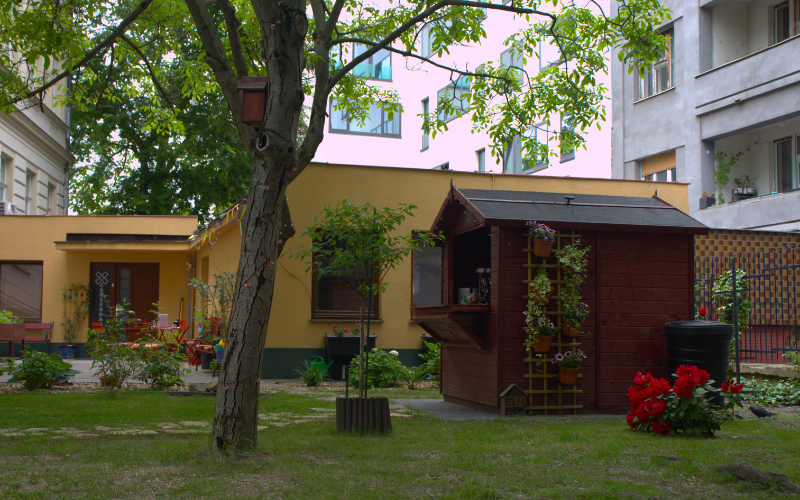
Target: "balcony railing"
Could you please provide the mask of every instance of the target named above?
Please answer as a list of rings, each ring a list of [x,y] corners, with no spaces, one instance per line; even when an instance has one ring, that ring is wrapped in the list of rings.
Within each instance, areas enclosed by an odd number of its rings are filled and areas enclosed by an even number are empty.
[[[360,78],[365,78],[392,81],[392,67],[389,65],[385,65],[382,63],[374,64],[362,63],[356,66],[353,71],[353,75]]]

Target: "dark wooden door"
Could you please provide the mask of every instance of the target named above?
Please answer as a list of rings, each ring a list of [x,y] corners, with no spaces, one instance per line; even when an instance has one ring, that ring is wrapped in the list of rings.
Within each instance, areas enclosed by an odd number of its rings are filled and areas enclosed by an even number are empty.
[[[157,318],[151,311],[154,303],[159,300],[158,290],[159,286],[159,263],[92,263],[93,304],[92,309],[92,322],[104,323],[106,314],[113,311],[114,306],[118,304],[127,304],[127,309],[134,312],[134,317],[142,321],[153,321]],[[105,295],[105,305],[100,297]]]

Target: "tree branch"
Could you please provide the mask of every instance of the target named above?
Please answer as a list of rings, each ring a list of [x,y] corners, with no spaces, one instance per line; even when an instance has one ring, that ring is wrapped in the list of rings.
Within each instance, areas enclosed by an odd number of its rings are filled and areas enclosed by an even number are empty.
[[[328,84],[327,92],[330,92],[339,81],[359,64],[367,59],[380,50],[386,48],[394,41],[413,26],[445,7],[450,6],[459,6],[479,8],[486,8],[522,14],[528,14],[541,15],[549,18],[555,22],[556,18],[554,14],[537,10],[524,8],[518,8],[511,5],[499,5],[474,1],[460,0],[443,0],[410,19],[387,36],[381,41],[376,43],[372,48],[359,55],[332,76]]]
[[[109,85],[111,77],[113,72],[115,59],[115,53],[114,46],[112,43],[111,50],[111,58],[107,75],[104,83],[99,92],[95,105],[95,110],[97,110],[102,98],[103,93]]]
[[[145,64],[152,80],[165,101],[173,112],[174,108],[173,104],[167,95],[165,90],[155,74],[151,65],[147,57],[126,35],[123,34],[119,37],[135,50],[134,51],[141,57]]]
[[[0,108],[32,97],[48,89],[54,85],[59,81],[72,73],[76,68],[80,68],[86,64],[99,53],[108,46],[114,42],[116,38],[123,34],[131,23],[145,10],[149,7],[153,0],[144,0],[124,19],[117,26],[104,40],[90,51],[78,62],[54,77],[49,81],[43,85],[27,93],[22,97],[0,104]]]
[[[227,58],[222,45],[220,36],[212,19],[204,0],[184,0],[192,16],[206,54],[205,61],[212,70],[223,93],[251,161],[254,157],[254,153],[256,149],[256,135],[253,129],[241,121],[241,113],[242,105],[238,89],[238,80]]]
[[[225,20],[228,32],[228,36],[233,60],[237,75],[239,79],[248,75],[248,71],[246,62],[244,58],[241,42],[238,29],[240,24],[235,14],[235,9],[229,0],[218,0],[217,2],[221,10]]]

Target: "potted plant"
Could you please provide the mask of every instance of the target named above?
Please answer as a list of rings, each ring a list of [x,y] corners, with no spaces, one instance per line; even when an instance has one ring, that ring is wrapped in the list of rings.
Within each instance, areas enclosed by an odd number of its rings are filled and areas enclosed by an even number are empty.
[[[563,284],[560,292],[561,300],[562,317],[564,322],[563,333],[567,336],[576,337],[581,334],[581,325],[590,312],[588,306],[582,302],[581,288],[585,280],[585,274],[588,263],[587,255],[590,249],[589,245],[581,248],[579,238],[571,244],[565,246],[558,254],[558,260],[564,271]]]
[[[78,338],[80,330],[89,313],[91,294],[90,290],[88,286],[80,283],[74,283],[64,288],[62,294],[63,302],[63,314],[61,326],[64,328],[63,342],[60,346],[60,355],[64,358],[74,358],[77,353],[77,348],[76,341]]]
[[[707,208],[716,204],[715,196],[714,193],[708,193],[704,191],[701,196],[700,200],[699,209],[703,209]]]
[[[526,329],[529,335],[526,341],[526,347],[537,353],[544,353],[549,352],[554,334],[554,325],[548,318],[543,316],[532,322],[527,324]]]
[[[549,303],[552,293],[552,286],[546,271],[545,267],[540,267],[534,279],[529,284],[529,300],[531,300],[538,304],[545,305]]]
[[[525,225],[529,227],[528,234],[533,240],[534,246],[533,251],[534,255],[542,258],[546,258],[550,256],[555,239],[555,231],[544,224],[533,221],[528,221]]]
[[[574,351],[567,351],[563,354],[556,354],[551,361],[551,363],[558,366],[559,374],[559,382],[563,385],[576,385],[580,369],[580,365],[587,357],[579,348]]]

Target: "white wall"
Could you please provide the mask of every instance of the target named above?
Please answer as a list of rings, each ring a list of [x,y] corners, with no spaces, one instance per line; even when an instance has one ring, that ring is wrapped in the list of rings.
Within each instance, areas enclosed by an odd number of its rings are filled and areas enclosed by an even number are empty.
[[[739,58],[743,57],[749,53],[749,26],[748,5],[744,3],[728,2],[714,8],[712,12],[712,66],[716,67]]]
[[[403,110],[401,121],[401,138],[374,137],[331,133],[328,128],[314,160],[320,162],[422,168],[432,168],[447,162],[452,170],[477,171],[476,151],[486,148],[486,172],[502,173],[502,159],[490,155],[488,134],[481,132],[472,133],[470,113],[447,123],[448,130],[430,141],[430,148],[420,152],[422,141],[421,120],[422,100],[428,97],[431,113],[436,109],[437,92],[450,82],[450,72],[393,54],[392,58],[393,78],[391,82],[371,80],[370,85],[393,88],[399,92]],[[602,124],[602,131],[593,128],[586,134],[587,150],[578,149],[573,160],[560,163],[558,157],[552,158],[549,168],[539,171],[536,175],[611,178],[611,113],[610,91],[605,103],[608,121]],[[506,12],[490,10],[484,24],[488,37],[481,46],[469,47],[452,47],[450,53],[437,60],[443,64],[472,69],[489,60],[496,61],[507,48],[504,44],[505,39],[526,24],[525,20]],[[598,74],[598,79],[610,89],[610,76]],[[535,58],[526,65],[531,70],[540,63]],[[560,126],[558,117],[552,117],[552,124],[556,129]]]

